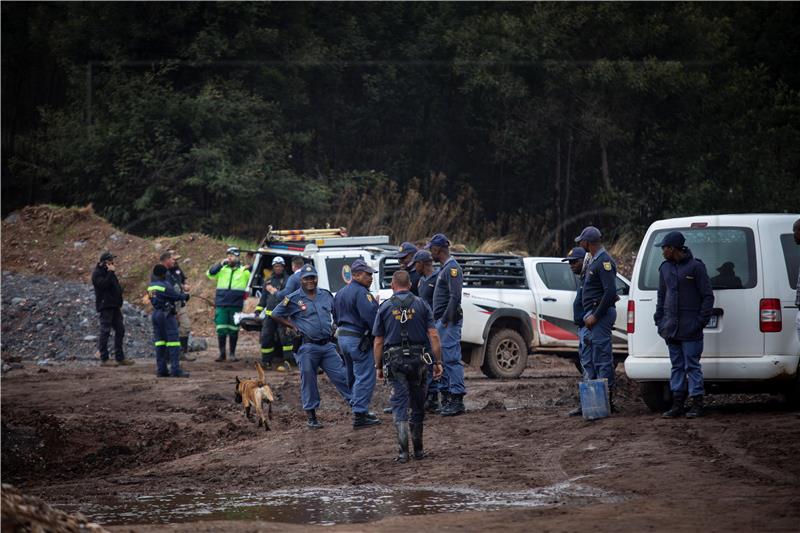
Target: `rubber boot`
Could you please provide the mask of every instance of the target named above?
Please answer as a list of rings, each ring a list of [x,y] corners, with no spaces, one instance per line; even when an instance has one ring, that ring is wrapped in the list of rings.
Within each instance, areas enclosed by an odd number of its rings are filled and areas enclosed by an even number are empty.
[[[423,423],[419,422],[420,423],[411,423],[410,426],[411,436],[413,447],[413,453],[414,459],[419,460],[423,459],[426,455],[423,449]]]
[[[307,426],[311,429],[319,429],[324,426],[317,420],[315,410],[311,409],[306,411],[307,415]]]
[[[401,422],[396,422],[395,425],[397,430],[398,450],[398,455],[395,461],[401,463],[406,463],[409,458],[409,421],[403,421]]]
[[[218,335],[219,356],[214,362],[222,362],[226,361],[226,336],[222,335]]]
[[[430,391],[427,396],[425,406],[425,411],[429,413],[436,413],[441,407],[439,401],[439,396],[438,391]]]
[[[169,377],[169,372],[167,362],[168,356],[167,352],[166,347],[160,346],[156,348],[156,354],[157,376],[160,377]]]
[[[704,400],[703,395],[698,395],[690,398],[691,404],[689,408],[685,414],[686,418],[696,418],[704,416]]]
[[[615,406],[614,399],[614,393],[613,389],[609,391],[609,403],[610,413],[615,413],[619,412],[618,408]]]
[[[232,333],[228,334],[230,346],[230,354],[229,361],[233,362],[237,362],[236,353],[236,348],[238,340],[238,333]]]
[[[441,403],[439,407],[436,412],[437,414],[441,414],[442,411],[448,407],[451,401],[451,394],[447,391],[441,391]]]
[[[685,414],[685,409],[686,391],[677,391],[673,393],[673,398],[672,407],[667,411],[662,414],[662,418],[675,418],[681,416]]]
[[[179,358],[180,360],[180,351],[178,348],[174,348],[169,355],[170,359],[170,377],[189,377],[189,372],[182,370],[180,367]]]
[[[261,365],[264,370],[271,370],[272,368],[272,363],[271,359],[273,359],[267,354],[263,354],[262,352],[261,359]]]
[[[382,422],[374,416],[370,417],[369,418],[368,413],[354,413],[354,417],[353,426],[354,429],[359,429],[381,424]]]
[[[180,344],[181,342],[180,353],[181,353],[180,358],[181,361],[187,361],[191,362],[196,360],[196,358],[188,356],[188,337],[180,337]]]
[[[463,398],[464,394],[450,394],[450,400],[446,407],[443,407],[440,413],[441,416],[457,416],[465,413],[465,408],[463,402]]]

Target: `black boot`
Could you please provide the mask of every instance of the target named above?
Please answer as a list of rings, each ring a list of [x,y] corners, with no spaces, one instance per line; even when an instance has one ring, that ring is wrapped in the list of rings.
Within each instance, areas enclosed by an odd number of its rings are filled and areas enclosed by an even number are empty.
[[[614,392],[613,390],[609,390],[609,403],[610,413],[615,413],[619,412],[617,408],[614,403]]]
[[[673,393],[673,400],[672,407],[667,411],[662,414],[662,418],[675,418],[681,416],[685,414],[685,408],[686,392],[682,391],[677,391]]]
[[[410,428],[414,454],[414,459],[419,460],[423,459],[426,455],[423,449],[423,423],[419,422],[420,423],[411,423]]]
[[[188,337],[180,337],[181,348],[180,351],[180,361],[187,361],[191,362],[196,360],[196,358],[188,356]]]
[[[465,413],[465,408],[463,402],[463,398],[464,394],[450,394],[450,400],[446,407],[443,407],[440,413],[441,416],[457,416]]]
[[[307,426],[312,429],[319,429],[323,427],[321,423],[316,418],[315,410],[311,409],[306,411],[308,419],[307,420]]]
[[[369,416],[369,413],[354,413],[353,429],[358,429],[381,424],[381,420],[374,416]]]
[[[440,409],[439,396],[438,391],[433,391],[428,393],[424,407],[426,412],[431,413],[436,413]]]
[[[447,391],[441,391],[441,403],[436,413],[441,415],[442,410],[447,408],[451,401],[451,394]]]
[[[686,418],[696,418],[704,416],[704,400],[703,395],[698,395],[690,398],[691,404],[689,408],[685,414]]]
[[[224,362],[226,359],[226,336],[222,335],[218,335],[219,356],[214,362]]]
[[[395,460],[400,463],[406,463],[409,458],[409,421],[404,421],[402,422],[396,422],[397,436],[399,449],[397,458]]]
[[[568,414],[568,416],[572,417],[573,416],[582,416],[582,406],[579,404],[575,409],[571,410]]]
[[[229,361],[233,362],[237,362],[236,353],[236,348],[238,340],[238,333],[229,334],[230,354]]]

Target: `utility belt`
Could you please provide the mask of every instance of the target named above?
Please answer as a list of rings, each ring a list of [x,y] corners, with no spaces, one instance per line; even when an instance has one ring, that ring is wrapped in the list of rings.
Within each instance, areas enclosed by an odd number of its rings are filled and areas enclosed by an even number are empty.
[[[306,336],[302,336],[301,339],[301,344],[306,343],[318,345],[324,345],[328,344],[332,342],[330,338],[325,339],[321,340],[312,339]]]
[[[166,304],[153,305],[154,310],[170,314],[176,314],[176,306],[172,303],[164,303]]]
[[[420,384],[426,382],[428,366],[432,361],[430,354],[426,353],[424,345],[418,345],[396,345],[388,347],[385,351],[384,360],[384,371],[388,379],[396,379],[399,374],[403,374],[410,383]]]
[[[361,339],[358,345],[358,349],[363,352],[369,351],[373,344],[374,338],[368,330],[363,333],[358,333],[339,328],[338,333],[338,337],[355,337]]]

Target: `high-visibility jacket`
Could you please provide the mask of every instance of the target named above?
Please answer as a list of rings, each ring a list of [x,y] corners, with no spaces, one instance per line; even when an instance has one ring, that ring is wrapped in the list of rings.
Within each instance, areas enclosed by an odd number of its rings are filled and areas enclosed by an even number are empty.
[[[214,265],[208,270],[207,275],[209,279],[216,279],[217,283],[215,299],[215,305],[218,307],[233,307],[242,308],[246,297],[246,289],[250,276],[250,271],[240,264],[233,268],[229,265],[223,265],[219,263]]]

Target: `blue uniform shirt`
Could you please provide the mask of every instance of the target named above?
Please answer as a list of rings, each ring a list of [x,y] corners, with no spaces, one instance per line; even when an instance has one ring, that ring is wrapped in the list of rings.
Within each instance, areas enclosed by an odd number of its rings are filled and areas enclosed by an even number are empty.
[[[437,275],[439,271],[435,270],[430,276],[426,277],[423,275],[420,276],[417,287],[418,286],[417,295],[425,301],[429,306],[433,306],[433,295],[435,287]]]
[[[582,290],[582,301],[584,314],[590,312],[598,319],[604,316],[610,307],[614,306],[616,299],[616,265],[605,249],[601,248],[586,268]]]
[[[309,298],[302,288],[285,297],[273,310],[272,316],[290,319],[305,337],[315,341],[322,341],[330,338],[333,332],[332,313],[334,302],[333,295],[325,289],[318,288],[314,299]]]
[[[147,289],[150,299],[154,309],[162,311],[167,311],[174,310],[174,303],[178,301],[182,301],[186,300],[186,295],[175,290],[171,280],[157,280],[151,281]]]
[[[282,299],[300,289],[301,287],[300,279],[301,269],[297,270],[297,271],[290,275],[283,289],[276,293],[276,297],[282,300]]]
[[[463,271],[454,258],[451,256],[442,266],[441,270],[437,275],[433,297],[433,312],[435,320],[442,319],[449,324],[458,320],[458,312],[460,308],[463,279]]]
[[[664,261],[659,268],[659,287],[657,295],[656,311],[654,318],[659,333],[663,338],[687,341],[702,340],[704,328],[710,318],[714,302],[714,296],[710,280],[704,264],[693,256],[688,248],[685,257],[678,263]]]
[[[578,278],[578,285],[575,299],[573,303],[573,312],[574,322],[576,326],[580,327],[584,327],[584,321],[583,319],[584,315],[582,297],[583,287],[582,289],[583,280],[583,276]]]
[[[338,326],[345,330],[360,334],[371,331],[374,324],[378,306],[374,298],[364,286],[354,280],[337,292],[334,301],[334,318]]]
[[[378,310],[377,315],[372,331],[374,337],[384,337],[384,346],[391,346],[400,345],[402,338],[401,332],[403,327],[407,327],[409,344],[420,345],[428,345],[428,329],[434,329],[433,317],[431,309],[424,301],[407,291],[397,291],[393,297],[383,302]],[[404,306],[400,302],[407,302],[410,298],[414,300],[408,305],[407,322],[402,326],[400,309]]]

